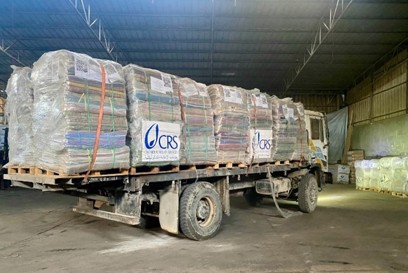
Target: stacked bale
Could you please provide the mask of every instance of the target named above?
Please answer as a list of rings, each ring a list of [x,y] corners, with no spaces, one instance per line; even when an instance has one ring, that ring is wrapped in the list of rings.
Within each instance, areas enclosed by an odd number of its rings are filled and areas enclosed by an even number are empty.
[[[180,165],[180,139],[182,127],[181,112],[179,97],[179,90],[174,76],[155,70],[145,68],[130,64],[124,68],[126,80],[126,85],[128,109],[128,116],[129,129],[127,142],[130,148],[131,154],[131,167],[141,166]]]
[[[249,150],[249,119],[247,103],[247,97],[246,90],[236,87],[230,87],[216,84],[214,85],[210,85],[207,89],[210,96],[213,109],[214,119],[215,143],[217,154],[217,159],[218,163],[249,163],[248,148]]]
[[[304,107],[302,103],[295,103],[297,110],[298,116],[297,114],[298,129],[295,148],[294,152],[292,156],[291,160],[308,160],[307,156],[309,153],[308,137],[306,129],[306,125]]]
[[[300,130],[299,121],[298,117],[299,115],[297,106],[293,102],[291,98],[280,99],[275,96],[272,96],[272,105],[273,127],[273,140],[272,161],[278,161],[289,160],[293,157],[297,142],[299,130]]]
[[[9,134],[8,138],[9,146],[9,165],[31,166],[34,164],[33,153],[33,141],[32,122],[33,100],[33,93],[30,76],[31,72],[31,69],[27,67],[20,67],[12,66],[13,72],[8,82],[6,90],[8,99],[6,106],[6,113],[9,123]]]
[[[250,126],[250,133],[249,156],[251,163],[258,163],[271,161],[271,153],[272,149],[273,133],[272,129],[273,125],[272,110],[272,104],[271,97],[257,89],[247,91],[247,98]]]
[[[198,83],[188,78],[177,78],[176,81],[180,96],[181,114],[183,123],[182,138],[183,147],[182,148],[182,159],[181,164],[192,165],[202,165],[215,164],[217,160],[217,156],[215,148],[214,123],[212,112],[211,100],[204,84]]]
[[[119,64],[109,61],[100,61],[83,54],[74,53],[64,50],[45,53],[34,65],[31,77],[34,89],[33,128],[36,166],[45,169],[60,173],[69,174],[81,173],[90,169],[97,170],[103,170],[129,167],[129,149],[125,144],[127,131],[125,83],[122,68]],[[90,166],[92,161],[99,122],[101,125],[100,135],[94,165]],[[100,103],[103,97],[103,86],[105,86],[105,98],[104,103],[101,108]],[[105,85],[101,83],[103,74],[105,74]],[[99,121],[100,114],[103,114],[102,119]]]

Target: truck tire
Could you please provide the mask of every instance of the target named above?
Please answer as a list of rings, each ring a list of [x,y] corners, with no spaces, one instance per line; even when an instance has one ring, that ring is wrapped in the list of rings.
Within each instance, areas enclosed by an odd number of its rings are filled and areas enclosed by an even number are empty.
[[[314,175],[309,173],[304,176],[301,180],[299,185],[298,194],[298,203],[299,207],[302,212],[309,213],[313,212],[316,208],[317,207],[318,193],[318,184],[315,176]]]
[[[244,191],[244,197],[248,205],[252,207],[258,206],[262,200],[262,196],[257,193],[255,189],[256,188],[250,188]]]
[[[180,201],[180,212],[179,214],[181,232],[187,237],[194,240],[203,240],[208,239],[216,235],[221,226],[222,218],[222,206],[219,194],[211,183],[205,182],[200,182],[189,185],[182,193]]]

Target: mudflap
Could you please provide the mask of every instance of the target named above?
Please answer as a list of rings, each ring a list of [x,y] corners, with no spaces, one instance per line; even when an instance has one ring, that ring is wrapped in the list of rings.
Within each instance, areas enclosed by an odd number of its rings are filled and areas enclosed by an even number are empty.
[[[159,219],[160,225],[162,229],[170,233],[179,234],[179,198],[181,190],[181,183],[179,182],[173,181],[171,185],[165,189],[160,192],[160,198]]]

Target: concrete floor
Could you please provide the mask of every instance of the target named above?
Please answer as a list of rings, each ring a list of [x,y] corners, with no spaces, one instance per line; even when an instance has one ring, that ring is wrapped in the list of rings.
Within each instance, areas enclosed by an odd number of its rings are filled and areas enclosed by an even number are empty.
[[[0,192],[0,272],[213,272],[399,272],[408,272],[408,200],[376,193],[356,191],[351,185],[328,185],[319,198],[319,208],[312,214],[303,214],[296,212],[297,207],[292,204],[282,203],[283,209],[294,216],[287,219],[279,218],[271,200],[264,201],[260,207],[249,208],[240,196],[232,198],[232,215],[224,218],[221,232],[213,239],[201,242],[197,242],[165,233],[159,229],[145,230],[72,212],[70,208],[76,203],[76,197],[15,188]]]

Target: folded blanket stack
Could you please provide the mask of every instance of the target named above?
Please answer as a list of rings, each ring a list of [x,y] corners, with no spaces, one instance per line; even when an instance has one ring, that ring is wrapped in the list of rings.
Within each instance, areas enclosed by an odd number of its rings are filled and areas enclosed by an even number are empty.
[[[27,67],[20,67],[12,66],[13,72],[8,82],[6,90],[7,94],[6,113],[9,124],[9,133],[8,137],[9,147],[9,164],[12,165],[31,166],[34,164],[33,155],[33,147],[32,138],[33,138],[32,127],[33,92],[30,79],[31,69]]]
[[[126,117],[126,102],[125,83],[121,65],[111,61],[96,60],[86,55],[74,53],[64,50],[45,53],[34,65],[31,77],[34,90],[33,127],[36,165],[41,168],[64,174],[72,174],[85,172],[91,168],[95,170],[103,170],[129,167],[129,149],[126,145],[127,124]],[[97,136],[98,123],[101,124],[98,146],[94,165],[90,166],[93,156],[94,143]],[[102,96],[102,70],[105,75],[105,93],[104,106],[100,107]],[[99,121],[100,112],[104,114]]]
[[[215,148],[214,125],[211,103],[205,84],[198,83],[188,78],[177,78],[176,81],[180,96],[181,111],[183,123],[184,123],[182,133],[182,143],[184,143],[182,150],[183,159],[181,164],[194,165],[198,165],[215,164],[217,160],[217,156]]]
[[[127,142],[130,148],[131,154],[131,166],[139,166],[180,165],[180,149],[182,144],[180,139],[182,127],[181,113],[178,89],[174,76],[155,70],[144,68],[131,64],[124,67],[126,81],[126,85],[128,109],[128,115],[127,115],[129,126],[128,138]]]
[[[309,148],[308,144],[306,126],[304,108],[303,104],[298,102],[299,103],[295,103],[296,107],[297,107],[298,119],[297,118],[298,124],[298,128],[296,144],[294,152],[292,156],[291,160],[297,160],[295,161],[304,160],[308,160],[307,156],[309,153]]]
[[[215,145],[217,153],[217,159],[218,163],[250,163],[249,152],[249,118],[247,102],[247,93],[244,89],[236,87],[230,87],[216,84],[214,85],[210,85],[207,89],[211,99],[214,117]]]

